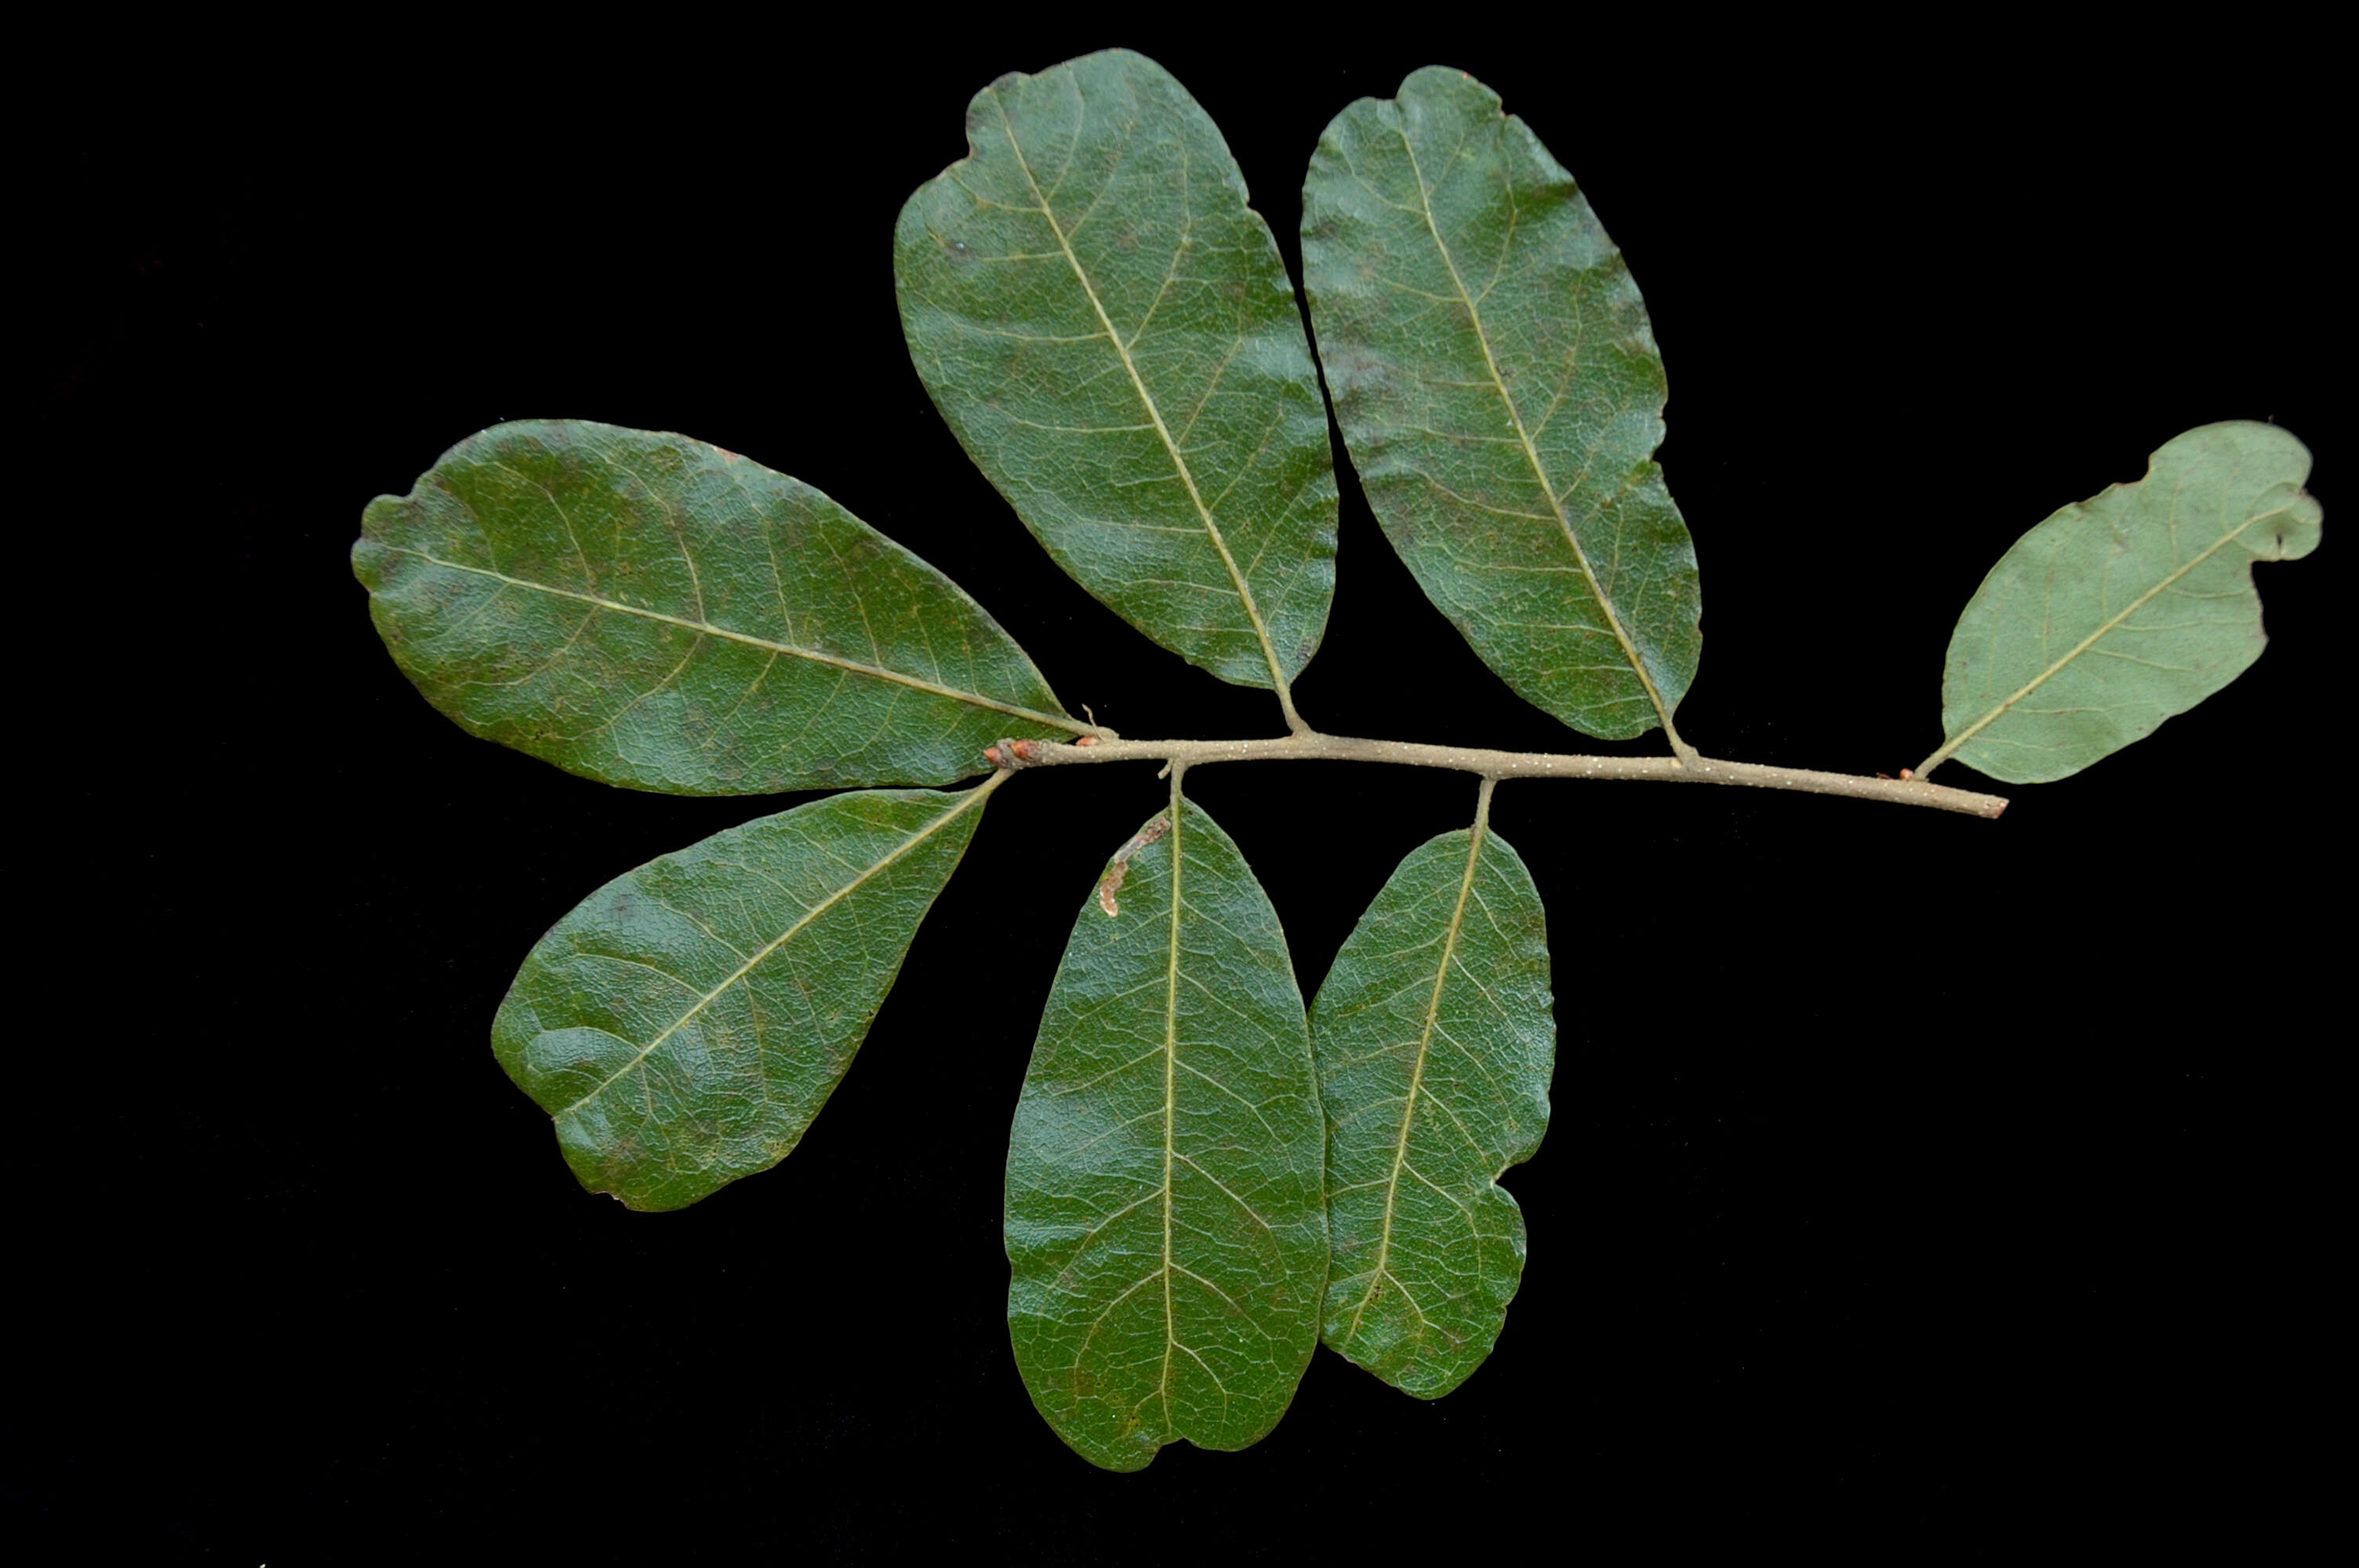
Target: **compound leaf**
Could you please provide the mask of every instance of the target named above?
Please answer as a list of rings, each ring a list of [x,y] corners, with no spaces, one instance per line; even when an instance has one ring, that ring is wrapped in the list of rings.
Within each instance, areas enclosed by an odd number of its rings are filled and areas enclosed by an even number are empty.
[[[1600,738],[1630,738],[1669,719],[1692,678],[1700,652],[1700,589],[1690,535],[1651,456],[1663,438],[1664,368],[1636,284],[1572,179],[1520,119],[1502,115],[1498,95],[1459,71],[1434,67],[1409,75],[1395,101],[1358,100],[1334,119],[1321,137],[1306,178],[1302,223],[1306,293],[1340,427],[1378,522],[1427,594],[1512,689],[1567,724]]]
[[[1031,76],[1006,75],[973,99],[966,120],[971,153],[908,199],[896,228],[895,271],[905,336],[920,377],[959,441],[1060,565],[1102,601],[1158,643],[1232,684],[1266,687],[1291,680],[1315,652],[1332,600],[1338,506],[1325,410],[1292,287],[1266,222],[1249,207],[1243,178],[1217,128],[1188,92],[1158,64],[1129,51],[1111,49]]]
[[[1398,1389],[1430,1400],[1456,1389],[1491,1352],[1521,1276],[1527,1239],[1519,1206],[1494,1178],[1535,1152],[1547,1126],[1554,1042],[1545,915],[1536,886],[1516,853],[1487,827],[1487,810],[1472,829],[1433,838],[1406,858],[1358,923],[1321,988],[1310,1019],[1329,1137],[1329,1221],[1333,1260],[1324,1306],[1324,1343]]]
[[[1948,651],[1943,679],[1944,743],[1919,772],[1952,756],[1993,778],[2025,784],[2067,777],[2149,733],[2228,684],[2257,659],[2267,641],[2251,564],[2305,557],[2321,538],[2321,506],[2301,488],[2311,466],[2308,450],[2285,430],[2254,422],[2225,422],[2187,431],[2153,454],[2145,478],[2059,510],[2015,543],[1988,575],[1962,613]]]
[[[562,919],[527,957],[495,1022],[494,1050],[505,1069],[554,1119],[562,1152],[582,1183],[641,1210],[678,1209],[787,1157],[843,1075],[892,983],[919,923],[956,867],[999,775],[971,792],[877,791],[846,793],[748,823],[646,864],[599,889]]]
[[[472,731],[610,784],[686,795],[743,795],[852,784],[950,783],[987,770],[981,751],[1002,734],[1067,737],[1091,728],[1065,715],[1038,671],[1003,629],[955,584],[808,485],[702,442],[587,422],[534,421],[496,426],[451,448],[408,495],[372,502],[353,558],[380,633],[402,669],[437,708]]]
[[[1277,916],[1233,841],[1203,811],[1178,797],[1123,849],[1078,917],[1047,1005],[1014,1121],[1006,1176],[1006,1247],[1012,1266],[1008,1314],[1016,1361],[1036,1405],[1063,1440],[1095,1465],[1124,1471],[1146,1466],[1163,1444],[1183,1437],[1207,1449],[1242,1449],[1267,1434],[1284,1412],[1316,1346],[1328,1256],[1322,1197],[1323,1135],[1304,1011]]]

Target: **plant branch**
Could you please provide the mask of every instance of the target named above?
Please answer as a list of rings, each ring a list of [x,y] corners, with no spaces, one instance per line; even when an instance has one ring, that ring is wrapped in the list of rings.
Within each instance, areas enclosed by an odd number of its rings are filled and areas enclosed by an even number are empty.
[[[995,765],[1017,770],[1044,766],[1156,761],[1180,767],[1252,760],[1346,761],[1441,768],[1475,773],[1486,778],[1572,778],[1728,784],[1795,791],[1911,805],[1996,819],[2007,806],[2006,798],[1912,780],[1867,777],[1696,757],[1692,760],[1519,752],[1328,735],[1307,731],[1272,739],[1207,741],[1093,741],[1077,744],[1004,740],[985,754]]]

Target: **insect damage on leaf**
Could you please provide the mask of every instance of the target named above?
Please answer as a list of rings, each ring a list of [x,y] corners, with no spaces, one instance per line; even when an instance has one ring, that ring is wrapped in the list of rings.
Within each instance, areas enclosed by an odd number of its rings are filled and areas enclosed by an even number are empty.
[[[1116,897],[1126,877],[1128,862],[1136,852],[1159,839],[1169,827],[1169,815],[1158,816],[1116,852],[1101,883],[1098,901],[1106,916],[1116,917],[1120,912]]]

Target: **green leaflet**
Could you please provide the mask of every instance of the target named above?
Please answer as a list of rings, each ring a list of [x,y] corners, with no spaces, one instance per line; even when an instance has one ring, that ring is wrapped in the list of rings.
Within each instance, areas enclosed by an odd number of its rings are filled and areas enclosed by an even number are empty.
[[[1201,809],[1181,801],[1175,774],[1171,806],[1124,848],[1079,915],[1049,1000],[1014,1121],[1007,1171],[1005,1244],[1012,1266],[1008,1314],[1016,1357],[1036,1405],[1062,1439],[1094,1464],[1123,1471],[1147,1465],[1162,1444],[1183,1437],[1206,1449],[1242,1449],[1267,1434],[1284,1412],[1314,1350],[1328,1256],[1321,1187],[1323,1135],[1303,1007],[1276,913],[1234,843]]]
[[[1536,1152],[1546,1128],[1555,1046],[1545,915],[1536,886],[1516,853],[1487,827],[1488,790],[1474,828],[1434,838],[1407,857],[1360,920],[1321,986],[1310,1018],[1329,1136],[1329,1223],[1334,1254],[1324,1307],[1324,1343],[1396,1387],[1430,1400],[1456,1389],[1490,1354],[1522,1273],[1526,1232],[1518,1206],[1494,1178]]]
[[[494,1024],[494,1049],[505,1070],[553,1117],[564,1155],[584,1185],[642,1210],[679,1209],[788,1155],[846,1070],[893,981],[920,921],[958,864],[987,798],[1007,773],[963,794],[880,790],[840,795],[744,825],[646,864],[599,889],[562,919],[527,957]]]
[[[2321,539],[2322,508],[2300,488],[2311,466],[2308,450],[2288,432],[2262,423],[2229,422],[2196,427],[2153,453],[2146,478],[2060,510],[2020,538],[1993,568],[1962,613],[1948,651],[1943,681],[1944,744],[1917,771],[1921,775],[1952,755],[1990,777],[2020,784],[2065,778],[2146,735],[2232,681],[2258,657],[2267,640],[2250,564],[2307,556]]]
[[[1102,601],[1161,645],[1233,684],[1282,688],[1314,654],[1332,597],[1338,503],[1324,405],[1286,266],[1217,128],[1184,88],[1151,59],[1111,49],[1030,76],[1006,75],[973,98],[966,119],[971,155],[918,190],[901,211],[895,240],[896,278],[905,336],[922,381],[961,443],[1059,564]]]
[[[867,784],[946,784],[986,771],[981,750],[1001,734],[1066,737],[1091,728],[1065,715],[1038,669],[991,617],[946,578],[806,484],[699,441],[585,422],[535,421],[496,426],[453,447],[406,497],[381,497],[369,506],[353,559],[380,633],[402,669],[437,708],[472,731],[608,784],[684,795],[742,795]]]
[[[1637,287],[1571,178],[1519,118],[1503,117],[1497,95],[1461,72],[1430,66],[1408,77],[1394,102],[1361,99],[1334,118],[1321,139],[1306,178],[1302,223],[1305,286],[1339,424],[1378,522],[1427,594],[1513,690],[1569,725],[1600,738],[1630,738],[1669,719],[1693,676],[1700,651],[1700,590],[1690,535],[1651,457],[1664,437],[1665,373]]]

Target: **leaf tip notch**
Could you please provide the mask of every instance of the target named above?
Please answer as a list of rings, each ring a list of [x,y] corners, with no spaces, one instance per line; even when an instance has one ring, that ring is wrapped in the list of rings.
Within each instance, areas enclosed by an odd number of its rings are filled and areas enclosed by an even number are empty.
[[[1944,661],[1942,745],[1915,770],[1921,778],[1951,757],[2011,784],[2046,783],[2071,776],[2147,735],[2226,686],[2257,660],[2267,642],[2253,563],[2304,557],[2321,539],[2323,508],[2304,488],[2311,457],[2293,435],[2273,425],[2234,420],[2196,427],[2152,453],[2144,476],[2060,509],[2018,539],[1992,568],[1961,613]]]

